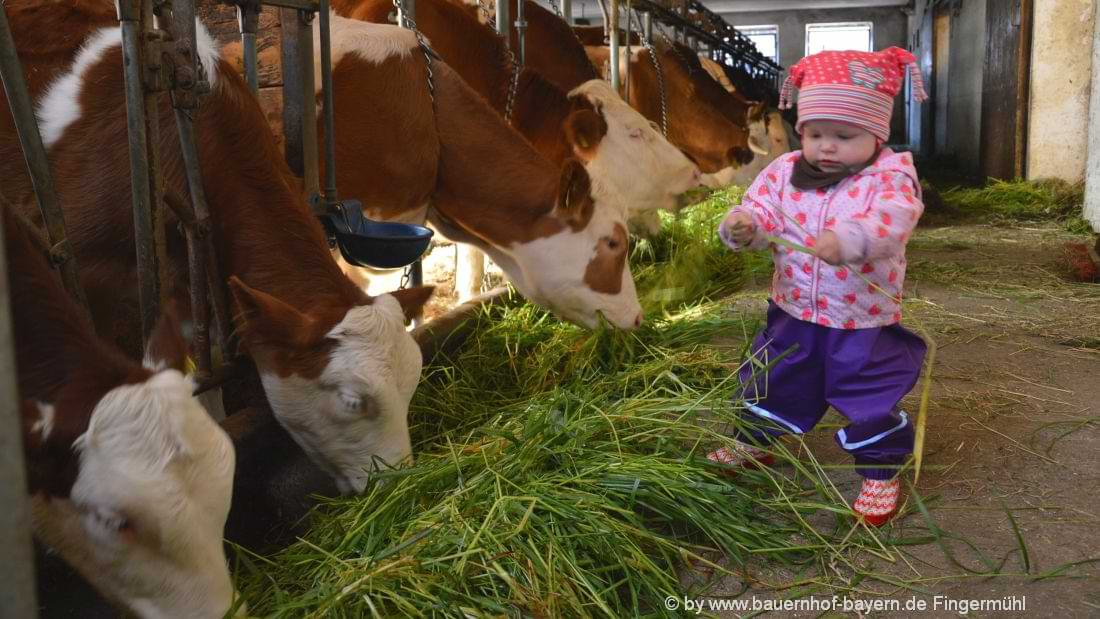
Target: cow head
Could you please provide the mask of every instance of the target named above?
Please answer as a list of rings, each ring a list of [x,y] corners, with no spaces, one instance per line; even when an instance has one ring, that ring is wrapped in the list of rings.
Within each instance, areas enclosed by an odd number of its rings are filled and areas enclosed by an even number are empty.
[[[422,369],[421,351],[405,327],[405,319],[418,313],[432,292],[432,287],[412,288],[344,304],[304,312],[233,277],[229,283],[240,312],[243,340],[256,361],[266,393],[275,416],[313,461],[333,476],[340,491],[346,494],[363,491],[371,471],[384,466],[397,466],[412,455],[408,426],[408,408]]]
[[[666,140],[654,124],[628,105],[602,80],[589,80],[569,93],[574,110],[565,122],[566,132],[574,146],[574,154],[584,162],[586,170],[594,182],[604,185],[618,197],[631,213],[661,209],[672,210],[676,208],[678,195],[700,185],[700,170],[683,153]],[[587,120],[590,126],[579,128]],[[599,117],[599,122],[592,119],[593,114]]]
[[[715,172],[729,166],[741,166],[751,161],[753,155],[748,142],[748,129],[745,122],[734,122],[729,112],[713,104],[711,87],[722,88],[700,67],[697,71],[687,64],[695,55],[688,57],[672,48],[663,45],[658,51],[665,89],[665,99],[669,124],[669,140],[691,156],[704,172]],[[659,118],[661,94],[649,50],[642,50],[631,64],[631,99],[651,118]]]
[[[173,319],[156,328],[146,360],[150,369],[130,368],[124,383],[102,391],[117,373],[104,367],[77,372],[52,403],[24,403],[24,424],[33,488],[38,481],[45,490],[31,499],[36,533],[109,598],[139,617],[219,617],[229,611],[235,597],[221,540],[230,504],[235,461],[233,444],[192,395],[194,384],[181,373],[183,344]],[[48,458],[59,449],[77,453],[78,466],[67,496],[49,491],[62,471],[49,471]],[[73,440],[66,425],[76,418],[88,419],[86,430]]]
[[[505,254],[491,247],[486,250],[508,274],[510,280],[523,295],[570,321],[589,328],[596,328],[601,314],[614,327],[630,330],[642,324],[642,312],[628,263],[629,240],[625,223],[625,208],[591,180],[583,165],[577,159],[568,159],[563,165],[555,204],[535,224],[522,240],[513,244]],[[589,121],[577,122],[577,128],[586,127],[591,129],[572,133],[577,148],[593,144],[598,115],[590,111]]]

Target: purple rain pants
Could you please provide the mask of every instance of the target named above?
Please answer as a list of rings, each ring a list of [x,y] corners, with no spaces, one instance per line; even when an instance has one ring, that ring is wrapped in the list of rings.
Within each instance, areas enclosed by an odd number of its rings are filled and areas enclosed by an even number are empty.
[[[741,441],[766,445],[773,437],[790,432],[801,434],[810,430],[819,422],[831,405],[851,422],[834,436],[840,447],[854,456],[858,472],[865,478],[883,480],[893,478],[912,452],[914,443],[913,420],[897,409],[898,402],[913,388],[920,376],[926,345],[919,337],[897,324],[884,327],[849,330],[831,328],[796,319],[770,301],[766,327],[755,339],[751,352],[767,369],[747,363],[740,372],[750,426],[738,433]]]

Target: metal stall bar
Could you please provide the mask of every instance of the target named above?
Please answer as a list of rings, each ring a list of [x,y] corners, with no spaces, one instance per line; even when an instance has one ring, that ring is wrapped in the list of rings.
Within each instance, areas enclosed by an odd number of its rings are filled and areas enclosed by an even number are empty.
[[[527,26],[524,15],[525,0],[517,0],[516,20],[514,23],[517,35],[518,59],[520,66],[525,65],[525,33]],[[404,0],[407,2],[411,0]]]
[[[3,223],[0,218],[0,505],[4,506],[0,511],[0,609],[3,616],[15,619],[30,619],[37,616],[34,558],[31,541],[31,518],[24,464],[19,402],[17,395],[14,336],[11,321],[11,311]],[[0,208],[6,208],[6,202],[0,196]],[[3,30],[7,31],[6,19]]]
[[[569,26],[573,27],[572,6],[572,0],[561,0],[561,5],[562,17],[566,22]]]
[[[323,99],[323,119],[325,131],[324,147],[325,167],[324,206],[328,212],[338,209],[340,205],[336,190],[334,121],[332,72],[331,59],[331,40],[329,4],[328,0],[320,0],[319,21],[320,66],[322,83]]]
[[[34,111],[4,8],[0,3],[0,74],[32,182],[36,199],[44,221],[50,245],[50,261],[59,268],[64,286],[70,295],[87,311],[87,303],[81,286],[75,257],[68,242],[62,210],[55,192],[52,175]]]
[[[174,46],[172,53],[174,68],[171,97],[191,204],[191,220],[184,225],[188,252],[191,309],[194,328],[193,347],[196,367],[195,378],[200,383],[208,381],[212,376],[210,341],[210,307],[208,291],[217,296],[224,284],[219,279],[211,286],[207,266],[218,264],[210,236],[210,215],[201,175],[194,115],[199,107],[198,97],[209,89],[205,71],[198,59],[194,0],[173,0],[171,30]],[[227,359],[229,352],[226,346],[228,325],[219,325],[223,357]]]
[[[280,17],[282,28],[282,40],[281,55],[283,71],[283,121],[285,141],[285,154],[288,165],[295,174],[303,178],[303,187],[306,195],[311,196],[319,193],[317,127],[315,97],[315,78],[313,68],[314,45],[312,31],[312,22],[317,5],[313,3],[308,3],[312,8],[285,7],[288,0],[267,3],[281,6]],[[324,214],[323,204],[319,201],[314,205],[317,216]]]
[[[399,17],[398,22],[401,27],[407,29],[416,30],[415,21],[415,0],[395,0],[398,10]],[[415,262],[407,266],[403,280],[403,286],[405,278],[407,278],[408,284],[413,287],[418,287],[423,285],[423,264],[422,259],[417,259]],[[419,326],[421,319],[415,319],[412,321],[414,326]],[[498,29],[500,23],[499,19],[496,23]],[[507,46],[507,37],[505,37],[505,43]]]
[[[509,20],[509,5],[508,0],[495,0],[495,26],[497,31],[504,39],[506,47],[510,47]]]
[[[165,245],[155,146],[159,141],[159,122],[156,91],[163,77],[158,58],[145,58],[147,43],[154,42],[152,3],[139,0],[118,0],[116,4],[122,35],[132,194],[138,273],[138,283],[143,345],[151,332],[159,315],[163,261]]]
[[[258,74],[257,37],[260,8],[259,1],[250,0],[237,6],[239,29],[241,34],[246,83],[254,95],[258,95]]]
[[[619,11],[618,0],[608,0],[609,23],[608,28],[610,45],[611,83],[612,89],[616,92],[620,92],[620,66],[619,62],[620,58],[619,35]]]
[[[623,98],[628,100],[629,96],[631,67],[631,39],[633,31],[633,19],[632,4],[631,0],[626,0],[625,51],[626,62],[624,64],[625,68]]]

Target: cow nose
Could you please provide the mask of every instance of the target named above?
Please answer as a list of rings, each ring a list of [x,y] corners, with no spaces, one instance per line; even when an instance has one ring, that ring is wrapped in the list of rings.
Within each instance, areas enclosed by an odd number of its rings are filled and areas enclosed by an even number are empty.
[[[692,171],[692,179],[694,184],[698,185],[702,184],[702,172],[697,166],[693,166]]]
[[[639,312],[634,321],[634,326],[635,328],[639,327],[642,323],[643,317],[643,313]]]
[[[749,148],[735,147],[731,147],[727,153],[727,159],[731,164],[736,163],[740,165],[746,165],[752,162],[754,157],[752,152]]]

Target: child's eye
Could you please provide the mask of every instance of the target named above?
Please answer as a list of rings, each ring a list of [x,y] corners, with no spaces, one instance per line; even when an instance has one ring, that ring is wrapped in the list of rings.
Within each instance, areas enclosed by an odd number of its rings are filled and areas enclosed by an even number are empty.
[[[838,138],[845,141],[851,139],[852,136],[846,135],[838,135]]]

